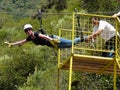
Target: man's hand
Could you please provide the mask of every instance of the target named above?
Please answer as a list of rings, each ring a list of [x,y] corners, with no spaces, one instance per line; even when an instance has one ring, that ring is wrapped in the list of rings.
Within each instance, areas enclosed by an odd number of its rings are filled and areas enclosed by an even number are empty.
[[[58,39],[52,39],[51,41],[56,44],[61,42],[60,41],[59,39]]]
[[[90,42],[90,36],[87,36],[87,38],[85,40],[86,43]]]
[[[3,42],[8,45],[8,47],[14,46],[12,44],[12,43],[7,42]]]
[[[53,39],[49,41],[51,42],[50,43],[54,46],[54,49],[58,50],[57,43],[60,43],[60,40],[58,39]]]
[[[115,18],[119,15],[115,14],[111,17]]]

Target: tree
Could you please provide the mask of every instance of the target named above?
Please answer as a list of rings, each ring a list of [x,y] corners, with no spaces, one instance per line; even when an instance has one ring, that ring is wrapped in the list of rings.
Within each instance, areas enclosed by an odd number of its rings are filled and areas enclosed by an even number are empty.
[[[58,11],[62,10],[67,8],[67,0],[57,0],[56,3],[55,9]]]

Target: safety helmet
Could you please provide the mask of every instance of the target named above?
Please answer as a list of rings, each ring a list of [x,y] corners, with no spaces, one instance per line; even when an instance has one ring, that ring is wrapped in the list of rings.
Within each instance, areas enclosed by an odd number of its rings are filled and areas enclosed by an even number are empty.
[[[24,26],[24,30],[30,28],[34,29],[33,28],[31,24],[27,24],[25,25]]]

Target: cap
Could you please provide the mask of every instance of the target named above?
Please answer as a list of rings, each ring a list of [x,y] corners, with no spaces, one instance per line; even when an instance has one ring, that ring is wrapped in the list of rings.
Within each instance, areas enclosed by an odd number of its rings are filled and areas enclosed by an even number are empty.
[[[28,24],[24,25],[24,30],[28,28],[32,28],[33,29],[32,25],[31,24]]]

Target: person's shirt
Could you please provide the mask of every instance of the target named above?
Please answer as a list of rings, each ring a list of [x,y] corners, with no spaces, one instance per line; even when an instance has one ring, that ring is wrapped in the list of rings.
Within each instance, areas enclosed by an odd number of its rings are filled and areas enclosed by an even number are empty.
[[[99,23],[99,25],[98,26],[94,26],[93,31],[93,32],[97,32],[95,31],[102,29],[102,31],[100,35],[105,41],[107,41],[116,35],[116,29],[109,23],[105,21],[100,20]]]
[[[44,46],[45,45],[51,47],[53,47],[53,45],[47,40],[43,38],[40,38],[39,36],[39,32],[34,32],[34,34],[35,38],[33,39],[32,40],[31,36],[29,36],[25,39],[28,41],[32,41],[34,44],[39,45],[43,45]]]

